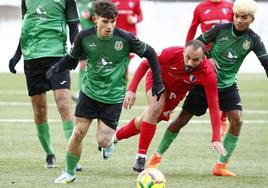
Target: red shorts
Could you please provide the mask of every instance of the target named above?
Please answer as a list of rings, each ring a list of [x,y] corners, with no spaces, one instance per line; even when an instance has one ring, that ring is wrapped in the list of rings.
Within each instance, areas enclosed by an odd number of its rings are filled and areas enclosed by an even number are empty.
[[[169,121],[170,117],[170,116],[173,112],[176,107],[177,107],[179,103],[184,97],[186,93],[179,93],[178,91],[170,90],[172,89],[167,89],[167,86],[165,89],[166,98],[165,99],[165,103],[161,114],[158,119],[158,121]],[[149,70],[146,76],[146,94],[152,87],[153,81],[152,76],[152,72],[153,71]]]

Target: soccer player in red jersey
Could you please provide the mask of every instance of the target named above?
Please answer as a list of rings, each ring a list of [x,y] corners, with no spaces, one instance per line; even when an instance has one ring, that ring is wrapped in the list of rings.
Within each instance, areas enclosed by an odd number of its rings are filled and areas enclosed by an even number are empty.
[[[112,0],[116,5],[118,9],[118,16],[116,21],[116,25],[117,27],[125,30],[137,35],[137,33],[136,24],[142,21],[143,19],[142,11],[140,5],[140,0]]]
[[[199,26],[200,24],[202,33],[206,32],[207,31],[213,26],[216,24],[223,23],[228,23],[233,21],[233,12],[232,8],[234,4],[225,0],[206,0],[198,4],[194,11],[192,22],[187,35],[186,39],[186,43],[193,39],[194,39],[198,25]],[[226,133],[227,129],[227,120],[225,112],[221,112],[221,136],[222,136]],[[207,45],[207,49],[209,49],[210,45]]]
[[[186,48],[180,47],[171,47],[164,49],[158,58],[160,64],[162,77],[165,87],[165,97],[161,97],[159,101],[157,101],[151,96],[152,86],[152,74],[151,70],[148,71],[146,79],[146,93],[148,106],[140,116],[133,119],[127,124],[119,129],[114,136],[115,143],[119,140],[126,139],[140,133],[139,146],[134,165],[132,169],[139,172],[144,169],[147,151],[155,133],[157,121],[158,122],[162,120],[168,121],[174,109],[184,97],[188,91],[192,89],[196,85],[202,85],[205,89],[207,96],[208,103],[212,127],[212,147],[220,154],[225,155],[226,152],[220,141],[220,116],[218,102],[218,96],[216,75],[212,66],[204,55],[205,51],[205,46],[201,41],[193,40],[186,44]],[[130,108],[134,104],[136,88],[140,80],[149,68],[149,66],[145,59],[140,65],[136,72],[125,97],[124,106],[126,109]]]

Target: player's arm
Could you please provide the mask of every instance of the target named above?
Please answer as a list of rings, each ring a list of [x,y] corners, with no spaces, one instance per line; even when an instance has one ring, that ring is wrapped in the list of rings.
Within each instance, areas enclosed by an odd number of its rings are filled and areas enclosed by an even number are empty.
[[[46,77],[48,80],[52,78],[55,73],[61,72],[67,70],[75,69],[78,63],[78,59],[81,55],[83,53],[82,44],[83,35],[86,32],[82,31],[78,33],[78,34],[75,38],[73,45],[69,53],[64,57],[57,63],[49,68],[46,74]]]
[[[265,47],[263,42],[262,42],[260,37],[255,35],[254,36],[255,38],[253,39],[254,43],[253,42],[254,47],[253,45],[253,50],[256,55],[264,68],[266,72],[267,78],[268,76],[268,56],[267,51]]]
[[[147,58],[149,64],[152,71],[153,82],[152,91],[153,96],[155,95],[157,96],[157,100],[159,100],[160,96],[164,93],[164,89],[165,89],[162,81],[159,63],[154,49],[149,45],[139,40],[137,37],[130,33],[125,33],[123,34],[127,34],[127,39],[130,45],[130,52],[131,52],[135,53],[141,57],[143,57]]]
[[[73,43],[75,38],[78,33],[79,29],[78,31],[79,18],[75,1],[73,0],[70,0],[66,1],[65,17],[69,28],[69,37],[71,45]]]
[[[15,53],[11,59],[10,58],[9,64],[9,68],[10,72],[15,74],[16,72],[16,71],[15,67],[17,63],[18,63],[21,58],[22,53],[21,48],[21,46],[20,39],[16,50]],[[21,8],[22,20],[23,20],[25,13],[26,15],[27,10],[26,3],[25,5],[25,0],[22,0],[21,3]]]
[[[133,92],[135,93],[140,82],[142,78],[143,78],[147,71],[150,67],[147,60],[143,60],[140,64],[135,72],[132,80],[128,88],[128,90]]]
[[[215,41],[217,37],[219,32],[227,25],[225,24],[218,24],[216,25],[207,31],[201,34],[201,35],[196,39],[201,41],[205,44],[208,44]]]
[[[204,88],[206,93],[208,104],[212,129],[212,140],[211,145],[212,143],[212,148],[220,154],[225,156],[227,153],[220,140],[220,113],[218,97],[218,93],[217,84],[216,75],[214,72],[210,72],[212,73],[209,73],[203,83]]]
[[[198,7],[196,7],[193,14],[193,18],[189,29],[187,35],[185,44],[187,44],[190,40],[194,39],[198,25],[200,24],[200,19],[198,11]]]
[[[218,91],[217,86],[216,75],[214,74],[215,76],[211,77],[213,76],[208,75],[209,79],[206,79],[204,84],[204,88],[206,93],[207,98],[210,117],[212,128],[212,141],[220,141],[220,113],[218,102]]]
[[[143,20],[143,16],[140,4],[140,0],[137,0],[136,3],[136,7],[135,11],[137,18],[137,23],[141,22]]]
[[[136,97],[135,94],[138,86],[141,80],[144,76],[147,71],[150,67],[146,59],[142,61],[135,72],[131,82],[125,95],[125,96],[124,100],[123,105],[125,109],[129,109],[134,105]]]

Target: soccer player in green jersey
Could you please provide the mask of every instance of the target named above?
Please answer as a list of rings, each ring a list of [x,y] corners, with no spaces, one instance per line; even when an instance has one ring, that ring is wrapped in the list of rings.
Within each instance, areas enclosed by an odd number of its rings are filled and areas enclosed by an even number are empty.
[[[53,65],[66,55],[66,49],[67,31],[66,24],[69,27],[70,41],[72,43],[78,31],[79,16],[77,10],[75,0],[57,0],[52,1],[42,0],[37,0],[33,1],[29,0],[22,0],[21,4],[22,16],[22,27],[19,45],[14,56],[11,59],[9,63],[9,68],[12,73],[16,73],[15,67],[23,54],[24,62],[24,70],[27,82],[28,94],[31,98],[32,105],[34,116],[34,120],[36,125],[38,138],[46,154],[46,159],[45,168],[51,168],[55,167],[55,153],[52,146],[50,136],[49,125],[47,115],[47,102],[46,91],[53,90],[57,108],[61,117],[66,141],[68,141],[74,127],[73,114],[71,108],[70,93],[69,95],[70,82],[69,71],[65,71],[58,75],[52,80],[47,80],[45,74],[49,67]]]
[[[95,27],[95,24],[92,18],[93,18],[94,14],[93,5],[94,0],[77,0],[78,9],[80,14],[80,21],[81,29],[84,30],[90,28]],[[87,65],[86,58],[83,54],[79,59],[79,63],[78,84],[78,89],[81,90],[81,88],[82,84],[86,69],[86,63]],[[77,101],[79,94],[80,93],[76,93],[78,94],[72,95],[72,99],[75,101]]]
[[[254,16],[256,9],[256,2],[253,0],[236,0],[233,7],[234,15],[234,23],[220,24],[211,29],[207,32],[203,33],[198,39],[202,41],[206,44],[212,44],[209,54],[211,61],[218,64],[217,72],[219,105],[221,110],[226,113],[230,124],[229,129],[224,138],[223,144],[227,152],[227,156],[221,156],[213,169],[212,174],[218,176],[235,176],[235,174],[226,168],[228,162],[233,152],[237,145],[242,125],[242,104],[236,82],[237,81],[236,76],[243,61],[249,52],[253,51],[256,55],[266,71],[266,75],[268,76],[268,55],[265,47],[259,36],[253,31],[249,27],[254,20]],[[188,123],[194,115],[199,116],[205,113],[207,108],[207,103],[204,92],[203,87],[197,87],[189,92],[178,118],[171,123],[166,131],[162,140],[157,150],[153,155],[148,163],[148,167],[156,167],[160,162],[162,156],[179,133],[180,129]]]
[[[126,89],[126,70],[129,63],[129,55],[131,52],[143,57],[147,58],[152,70],[153,78],[152,95],[156,95],[153,100],[159,100],[160,96],[164,92],[164,88],[161,77],[160,70],[156,54],[153,48],[141,41],[131,33],[115,27],[118,11],[115,4],[108,0],[96,0],[93,5],[95,14],[93,19],[96,24],[96,27],[79,32],[74,42],[74,44],[69,54],[63,58],[60,62],[50,68],[47,72],[47,78],[52,79],[63,71],[75,68],[77,60],[84,52],[88,60],[87,68],[75,112],[76,124],[72,135],[68,144],[66,153],[65,170],[62,175],[55,179],[55,183],[69,183],[75,181],[75,167],[80,159],[82,150],[82,141],[86,134],[93,120],[97,118],[97,129],[96,136],[98,144],[102,147],[102,155],[104,159],[108,159],[111,155],[114,144],[112,139],[116,129],[121,111]]]

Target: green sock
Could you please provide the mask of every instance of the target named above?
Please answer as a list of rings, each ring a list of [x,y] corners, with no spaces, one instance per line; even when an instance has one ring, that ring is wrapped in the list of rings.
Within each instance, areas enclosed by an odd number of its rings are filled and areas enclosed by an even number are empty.
[[[174,139],[177,137],[178,133],[174,133],[170,132],[167,128],[163,138],[162,139],[158,148],[157,151],[158,154],[163,155],[165,151],[169,148]]]
[[[83,79],[85,74],[85,70],[84,69],[80,69],[79,71],[79,75],[78,84],[79,90],[81,90]]]
[[[37,125],[36,126],[38,134],[37,135],[42,146],[47,155],[55,154],[54,153],[54,151],[51,144],[50,135],[49,126],[47,122],[45,122],[45,123]]]
[[[226,163],[228,161],[232,154],[237,144],[237,142],[239,138],[238,136],[235,136],[229,133],[227,133],[225,137],[223,142],[223,146],[224,146],[228,154],[225,156],[220,156],[219,162],[224,163]]]
[[[74,126],[74,122],[70,120],[71,121],[67,121],[63,122],[63,127],[65,139],[68,143],[69,138],[71,137]]]
[[[75,175],[75,169],[80,159],[80,156],[76,156],[68,152],[66,152],[65,157],[66,157],[65,170],[68,173],[72,175]]]

